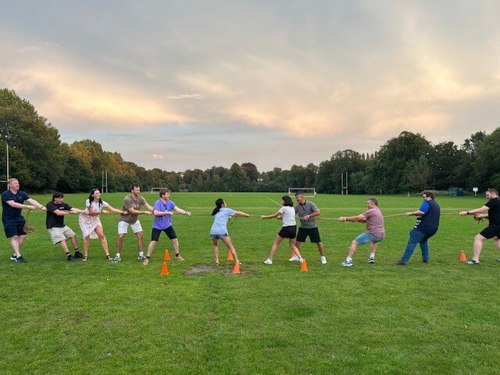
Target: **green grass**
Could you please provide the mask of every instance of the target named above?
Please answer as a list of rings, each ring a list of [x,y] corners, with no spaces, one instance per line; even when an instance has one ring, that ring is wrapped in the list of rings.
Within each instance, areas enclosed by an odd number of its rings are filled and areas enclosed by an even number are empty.
[[[120,265],[108,264],[98,241],[91,241],[89,263],[67,263],[60,247],[52,245],[44,227],[45,214],[33,211],[29,222],[38,230],[27,238],[23,253],[29,264],[13,264],[8,259],[11,253],[9,242],[2,237],[0,256],[0,374],[302,374],[497,374],[500,366],[499,261],[492,240],[485,245],[479,266],[466,266],[457,261],[461,249],[470,257],[473,237],[485,224],[476,225],[470,217],[458,217],[458,210],[477,208],[485,202],[483,198],[437,198],[444,214],[438,234],[430,240],[431,264],[420,263],[420,249],[416,250],[408,267],[398,267],[393,264],[401,256],[415,218],[397,217],[386,219],[387,239],[379,245],[376,265],[366,263],[370,247],[361,245],[350,270],[339,266],[352,239],[365,229],[361,224],[320,221],[320,231],[329,263],[321,266],[316,247],[307,242],[302,249],[309,266],[309,273],[300,273],[298,264],[289,264],[290,249],[283,242],[271,266],[263,265],[280,225],[279,221],[238,218],[228,229],[242,262],[242,276],[231,275],[231,264],[225,261],[204,274],[189,275],[185,272],[199,265],[213,265],[213,250],[208,234],[212,221],[210,215],[214,200],[222,195],[230,207],[256,215],[273,213],[279,208],[268,199],[279,201],[281,194],[205,193],[174,193],[171,200],[194,213],[191,217],[176,215],[173,220],[185,262],[169,261],[169,277],[159,276],[164,248],[171,246],[165,236],[161,238],[150,265],[145,267],[136,260],[137,251],[133,234],[126,237]],[[367,196],[320,196],[314,199],[325,218],[358,214],[364,210]],[[421,203],[420,197],[379,196],[380,207],[386,215],[415,210]],[[117,215],[102,215],[102,222],[113,255],[116,239]],[[66,202],[81,208],[87,195],[66,195]],[[142,216],[146,247],[149,242],[152,217]],[[120,207],[124,194],[108,194],[103,197],[113,206]],[[81,238],[76,216],[68,216],[66,222]],[[44,203],[50,199],[47,195],[33,197]],[[152,204],[157,195],[144,194]]]

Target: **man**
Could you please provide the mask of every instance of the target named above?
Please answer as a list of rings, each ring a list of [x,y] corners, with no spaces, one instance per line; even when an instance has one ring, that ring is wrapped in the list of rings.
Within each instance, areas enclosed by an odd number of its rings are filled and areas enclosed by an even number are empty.
[[[60,243],[62,248],[66,255],[68,261],[74,261],[78,259],[83,258],[83,254],[79,251],[77,238],[73,230],[64,224],[64,217],[65,215],[82,213],[83,211],[77,208],[72,208],[71,206],[64,202],[64,195],[59,192],[55,192],[52,197],[52,201],[47,203],[46,208],[47,213],[46,218],[46,227],[54,245]],[[71,240],[74,250],[75,255],[73,257],[68,249],[67,240]]]
[[[493,239],[498,250],[500,250],[500,199],[498,196],[498,190],[489,188],[486,192],[485,195],[488,200],[482,207],[467,211],[460,211],[461,216],[472,214],[477,221],[482,220],[483,217],[483,213],[487,212],[486,216],[489,221],[489,226],[484,229],[474,237],[473,254],[473,258],[466,263],[473,265],[480,264],[479,260],[483,245],[485,240],[489,239]],[[496,260],[500,261],[500,257]]]
[[[124,238],[128,231],[129,226],[136,236],[139,254],[137,259],[142,261],[144,260],[143,243],[143,230],[140,222],[137,216],[143,214],[148,215],[152,215],[153,209],[140,194],[140,186],[135,184],[130,187],[130,194],[123,199],[123,211],[129,212],[125,215],[123,213],[120,217],[118,224],[118,237],[116,247],[116,255],[112,262],[117,263],[121,261],[121,251]],[[141,211],[140,209],[142,205],[149,211]]]
[[[7,181],[8,190],[7,190],[2,193],[2,205],[3,209],[2,216],[2,221],[5,231],[6,237],[11,239],[11,245],[14,252],[10,259],[18,263],[26,263],[26,260],[22,257],[20,252],[26,235],[24,230],[25,220],[21,214],[23,208],[30,210],[39,209],[44,211],[47,209],[34,199],[29,197],[27,193],[23,191],[20,191],[20,185],[18,179],[12,178]],[[31,205],[24,205],[24,201],[28,201]]]
[[[418,210],[411,212],[407,212],[405,216],[417,216],[418,218],[414,227],[410,232],[409,239],[404,253],[401,259],[395,264],[400,265],[406,265],[412,255],[417,244],[420,244],[422,255],[422,259],[424,263],[428,263],[430,259],[428,241],[438,230],[440,217],[440,207],[434,198],[434,193],[427,191],[423,191],[423,202],[421,206]]]
[[[306,200],[303,192],[299,191],[294,195],[298,204],[295,207],[295,211],[298,215],[301,222],[296,239],[296,245],[300,252],[301,243],[305,241],[309,236],[311,242],[316,244],[320,255],[321,263],[326,265],[327,261],[324,252],[324,247],[321,240],[317,223],[315,218],[320,215],[320,211],[314,203]],[[288,260],[293,261],[299,261],[298,256],[293,256]]]
[[[375,261],[375,255],[377,248],[377,244],[383,240],[385,235],[384,220],[382,212],[378,207],[378,201],[374,198],[370,198],[367,202],[368,210],[356,216],[346,217],[340,217],[338,222],[344,222],[348,221],[353,222],[359,222],[366,223],[366,232],[362,233],[352,241],[346,260],[341,263],[342,266],[349,267],[353,266],[352,259],[357,249],[358,245],[366,244],[366,243],[371,242],[371,250],[368,262],[373,264]]]
[[[174,249],[176,261],[184,261],[179,252],[179,243],[174,229],[171,222],[171,217],[175,212],[180,214],[191,215],[191,212],[179,208],[169,199],[171,191],[167,189],[162,189],[159,193],[160,199],[155,202],[153,209],[154,218],[151,239],[151,241],[148,247],[146,258],[144,260],[143,264],[148,265],[152,253],[159,239],[161,232],[165,232],[171,242]]]

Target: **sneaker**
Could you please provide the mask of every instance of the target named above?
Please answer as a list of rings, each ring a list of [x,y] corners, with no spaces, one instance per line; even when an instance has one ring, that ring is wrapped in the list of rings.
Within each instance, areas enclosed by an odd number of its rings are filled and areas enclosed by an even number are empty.
[[[177,261],[184,261],[185,260],[182,256],[178,255],[175,256],[175,257]]]
[[[375,258],[369,258],[368,263],[373,264],[375,263]]]
[[[288,260],[291,262],[295,261],[299,261],[300,260],[298,256],[295,255],[293,256]]]
[[[272,260],[268,258],[268,260],[267,258],[264,262],[264,264],[271,265],[272,265]]]
[[[16,255],[12,255],[10,258],[11,261],[16,261],[17,258]]]
[[[107,254],[106,259],[107,260],[111,262],[113,262],[113,256],[112,258],[109,254],[108,256]]]
[[[145,257],[144,256],[143,265],[148,265],[150,260],[149,258]]]
[[[21,256],[18,257],[17,256],[15,261],[18,263],[27,263],[27,261]]]
[[[475,265],[480,264],[480,262],[472,259],[468,261],[467,264],[470,265]]]
[[[426,263],[430,263],[430,260],[428,259],[426,260],[422,260],[422,262],[428,264]]]
[[[321,256],[321,264],[327,264],[327,261],[325,256]]]
[[[82,261],[83,262],[87,262],[88,260],[88,256],[83,256]]]
[[[113,263],[115,263],[115,264],[120,262],[121,260],[121,256],[116,255],[113,259]]]
[[[142,261],[143,261],[147,258],[143,255],[138,255],[137,260]]]
[[[348,267],[352,267],[353,265],[352,261],[348,261],[346,260],[341,263],[340,264],[341,266]]]
[[[402,260],[398,260],[396,263],[396,265],[406,265],[409,263]]]
[[[73,256],[69,255],[68,257],[67,255],[67,261],[72,262],[72,261],[76,261],[78,259]]]
[[[75,250],[74,258],[80,259],[84,257],[82,253],[81,252],[77,250],[76,252]]]

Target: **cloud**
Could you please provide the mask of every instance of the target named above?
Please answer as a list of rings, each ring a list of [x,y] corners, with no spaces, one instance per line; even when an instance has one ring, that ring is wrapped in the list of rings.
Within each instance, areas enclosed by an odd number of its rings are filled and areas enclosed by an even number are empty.
[[[152,159],[155,160],[165,160],[166,158],[163,154],[157,153],[153,153],[152,155]]]

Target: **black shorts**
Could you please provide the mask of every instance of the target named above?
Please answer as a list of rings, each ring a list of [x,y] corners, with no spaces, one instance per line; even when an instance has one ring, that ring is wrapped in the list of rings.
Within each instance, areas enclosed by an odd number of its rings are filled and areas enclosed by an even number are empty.
[[[9,238],[16,236],[20,236],[28,234],[24,231],[25,220],[22,216],[17,219],[11,220],[3,220],[3,224],[6,237]]]
[[[288,226],[282,227],[282,228],[278,234],[281,238],[285,238],[294,239],[296,236],[296,225],[292,226]]]
[[[305,242],[305,241],[309,236],[311,242],[314,243],[319,243],[322,241],[321,240],[318,227],[312,228],[305,228],[299,227],[297,235],[297,242]]]
[[[500,239],[500,225],[493,225],[487,227],[482,231],[480,232],[480,236],[481,235],[487,239],[490,239],[494,237],[499,237]]]
[[[167,235],[170,240],[177,238],[175,231],[172,226],[170,226],[167,228],[162,230],[154,228],[152,228],[151,241],[153,241],[158,242],[160,235],[163,232]]]

